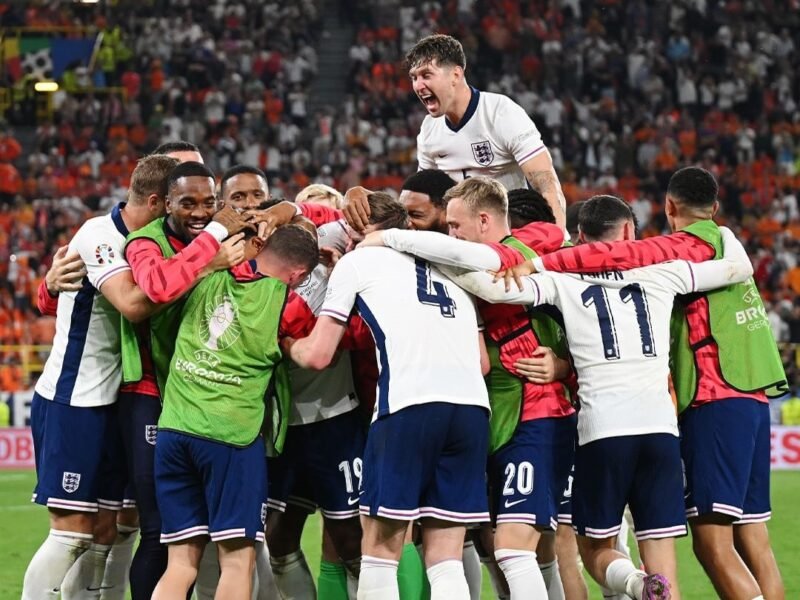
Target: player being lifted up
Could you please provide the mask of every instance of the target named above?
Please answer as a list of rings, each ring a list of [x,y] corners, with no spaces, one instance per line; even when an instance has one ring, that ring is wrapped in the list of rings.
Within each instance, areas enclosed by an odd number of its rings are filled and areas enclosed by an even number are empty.
[[[528,184],[546,198],[560,227],[564,227],[565,200],[549,153],[534,123],[522,108],[507,96],[478,90],[466,83],[466,57],[459,41],[450,36],[437,34],[423,38],[408,51],[406,58],[413,89],[428,112],[417,138],[417,156],[420,169],[438,168],[457,180],[477,175],[485,175],[498,180],[508,189],[524,188]]]
[[[436,169],[443,171],[457,181],[480,175],[498,180],[508,190],[529,186],[543,195],[552,209],[557,224],[564,230],[566,202],[549,153],[536,126],[523,108],[505,95],[481,91],[469,85],[466,80],[466,57],[461,43],[451,36],[436,34],[421,39],[405,54],[413,89],[428,113],[423,122],[417,138],[417,157],[419,170]],[[365,228],[367,214],[364,209],[351,214],[345,205],[349,221],[358,230]],[[345,196],[348,201],[364,207],[363,188],[355,188]]]
[[[678,595],[673,537],[685,534],[682,474],[676,416],[668,390],[669,330],[668,319],[675,295],[723,286],[749,277],[753,270],[742,247],[730,232],[724,232],[726,259],[722,262],[695,265],[681,261],[627,272],[611,271],[592,276],[541,275],[521,280],[524,289],[506,291],[486,273],[471,273],[454,278],[460,285],[489,301],[538,305],[553,304],[563,312],[569,346],[578,375],[580,403],[573,501],[573,523],[578,530],[581,554],[591,577],[611,590],[638,598],[670,598]],[[586,239],[605,240],[634,239],[634,221],[628,205],[615,197],[602,196],[588,200],[581,212],[581,227]],[[646,575],[613,547],[625,504],[629,502],[636,524],[641,555],[652,575]]]
[[[399,598],[396,570],[409,520],[422,519],[424,556],[433,599],[470,597],[461,561],[466,523],[487,521],[484,471],[487,436],[488,401],[481,373],[480,335],[475,310],[470,298],[426,263],[388,249],[363,249],[343,256],[334,269],[318,322],[309,337],[287,344],[292,359],[303,367],[324,368],[331,360],[352,309],[356,308],[371,330],[376,343],[380,370],[375,411],[364,454],[361,504],[364,531],[358,597],[363,600]],[[396,202],[399,223],[404,225],[407,217],[402,206]],[[417,341],[424,337],[429,342],[421,347]]]

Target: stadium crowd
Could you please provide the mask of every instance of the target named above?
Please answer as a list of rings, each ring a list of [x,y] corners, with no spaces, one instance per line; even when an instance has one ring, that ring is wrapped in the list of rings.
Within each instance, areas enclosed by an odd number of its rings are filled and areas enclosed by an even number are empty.
[[[766,3],[689,1],[671,3],[621,2],[529,2],[476,1],[409,3],[340,2],[340,14],[360,27],[348,57],[351,63],[348,95],[341,110],[329,106],[309,114],[308,92],[317,70],[315,35],[321,24],[318,4],[309,0],[291,4],[222,0],[215,2],[137,3],[115,8],[112,20],[99,9],[57,3],[25,8],[8,5],[0,15],[1,26],[96,26],[106,37],[97,67],[106,85],[123,87],[125,94],[94,94],[77,87],[56,94],[53,121],[38,125],[34,148],[22,148],[8,125],[0,130],[0,273],[6,284],[0,292],[0,344],[45,343],[52,335],[52,325],[34,313],[35,290],[56,248],[64,244],[86,218],[122,199],[136,159],[160,143],[184,139],[197,144],[217,174],[236,163],[256,164],[267,171],[273,196],[291,198],[312,180],[344,190],[354,185],[398,191],[404,177],[415,169],[415,134],[425,113],[411,90],[401,57],[418,36],[437,31],[453,33],[463,41],[469,62],[469,82],[478,88],[509,94],[533,116],[551,150],[569,203],[599,193],[615,193],[630,203],[645,237],[665,230],[662,206],[666,179],[680,165],[699,163],[719,177],[724,221],[735,226],[754,260],[756,280],[769,303],[770,319],[778,341],[800,343],[800,216],[797,193],[800,170],[800,114],[796,43],[800,22],[790,0]],[[797,360],[787,348],[787,364],[796,383]]]

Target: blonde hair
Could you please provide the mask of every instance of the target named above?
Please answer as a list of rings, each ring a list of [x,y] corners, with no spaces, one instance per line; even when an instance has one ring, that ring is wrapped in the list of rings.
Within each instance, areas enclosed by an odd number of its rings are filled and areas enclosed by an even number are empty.
[[[466,207],[473,214],[480,212],[492,212],[501,217],[506,217],[508,212],[508,199],[506,189],[499,181],[483,176],[475,176],[464,180],[448,190],[444,197],[445,204],[454,198],[460,198]]]
[[[316,183],[307,186],[298,193],[295,199],[295,203],[312,202],[316,202],[321,203],[325,201],[330,202],[333,208],[340,209],[343,204],[343,195],[335,189],[325,184]]]

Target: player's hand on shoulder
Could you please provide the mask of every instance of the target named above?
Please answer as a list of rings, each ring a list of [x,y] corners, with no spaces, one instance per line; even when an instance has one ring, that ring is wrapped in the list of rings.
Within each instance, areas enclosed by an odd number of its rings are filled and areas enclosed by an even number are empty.
[[[355,230],[359,232],[363,232],[369,223],[370,211],[368,200],[368,195],[372,192],[361,186],[357,186],[347,190],[344,197],[344,203],[342,209],[347,223]]]
[[[256,232],[256,228],[254,224],[250,223],[247,218],[229,205],[226,205],[220,210],[216,212],[212,218],[213,221],[223,226],[227,231],[229,236],[236,234],[246,229]]]
[[[297,205],[288,201],[284,201],[266,209],[252,209],[244,212],[243,215],[248,221],[258,227],[258,236],[265,239],[274,232],[275,229],[281,226],[289,224],[297,214]]]
[[[356,248],[373,247],[381,247],[385,246],[383,234],[384,234],[384,230],[377,230],[379,231],[374,231],[366,235],[362,241],[357,244]]]
[[[63,292],[77,291],[81,289],[82,283],[82,279],[86,276],[87,272],[85,265],[78,252],[75,251],[68,253],[68,246],[61,246],[54,255],[52,264],[45,276],[45,284],[49,293],[53,296]]]
[[[522,278],[528,276],[537,272],[532,260],[528,260],[511,268],[495,272],[493,281],[496,282],[503,278],[506,292],[511,291],[511,281],[515,282],[520,291],[524,291],[524,287],[522,283]]]

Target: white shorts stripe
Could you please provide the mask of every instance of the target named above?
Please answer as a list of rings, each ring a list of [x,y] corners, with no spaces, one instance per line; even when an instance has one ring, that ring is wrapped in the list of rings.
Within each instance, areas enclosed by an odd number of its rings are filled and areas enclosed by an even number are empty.
[[[343,520],[359,516],[359,510],[354,508],[354,509],[346,511],[333,511],[321,510],[322,515],[328,519],[337,520]]]
[[[687,534],[687,529],[685,525],[676,526],[639,531],[635,531],[635,536],[637,540],[657,539],[683,536]]]
[[[208,526],[205,525],[188,528],[177,532],[166,534],[162,533],[160,537],[160,541],[165,544],[172,543],[193,537],[204,535],[208,535]]]
[[[520,513],[505,513],[497,516],[496,521],[498,523],[515,522],[526,523],[536,525],[536,517],[534,514]]]
[[[215,532],[211,532],[210,537],[212,541],[220,541],[230,539],[234,539],[243,538],[247,537],[245,528],[236,528]]]
[[[84,512],[98,512],[98,503],[65,500],[56,498],[48,498],[46,506],[54,508],[58,508],[68,510]]]
[[[741,517],[743,512],[741,508],[716,502],[712,504],[712,511],[737,517]]]
[[[618,535],[622,526],[618,525],[608,529],[597,529],[588,527],[584,528],[585,532],[585,536],[591,538],[602,539]]]
[[[770,520],[771,516],[771,511],[766,512],[758,514],[743,514],[739,520],[734,522],[734,525],[741,525],[755,523],[766,522]]]

